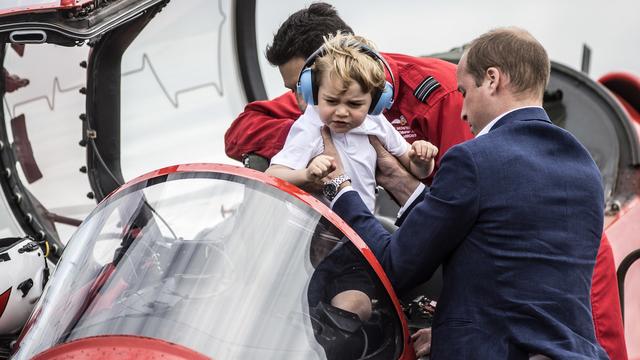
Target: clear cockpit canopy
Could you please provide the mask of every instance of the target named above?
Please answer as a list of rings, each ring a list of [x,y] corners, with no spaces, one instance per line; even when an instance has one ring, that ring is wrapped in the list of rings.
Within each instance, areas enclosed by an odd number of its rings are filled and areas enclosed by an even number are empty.
[[[49,284],[24,330],[14,359],[27,359],[57,345],[89,337],[105,335],[132,335],[160,339],[184,346],[215,359],[337,359],[341,358],[384,359],[396,358],[403,348],[402,329],[396,308],[375,271],[354,245],[346,239],[341,231],[305,201],[271,184],[232,173],[205,171],[178,171],[146,178],[120,190],[103,201],[82,224],[70,241]],[[331,307],[329,289],[341,279],[343,269],[355,269],[371,282],[369,294],[373,309],[371,317],[363,321],[353,314]]]

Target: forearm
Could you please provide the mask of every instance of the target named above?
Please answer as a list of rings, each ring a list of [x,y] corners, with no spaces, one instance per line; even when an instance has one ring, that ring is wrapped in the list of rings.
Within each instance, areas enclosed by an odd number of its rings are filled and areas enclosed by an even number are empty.
[[[267,174],[279,178],[299,187],[303,186],[309,183],[309,178],[308,180],[306,169],[293,169],[280,165],[272,165],[264,172]]]
[[[411,210],[402,226],[392,235],[385,231],[368,210],[355,191],[347,192],[332,204],[332,209],[348,223],[369,246],[382,266],[397,291],[407,289],[427,280],[435,270],[467,236],[478,216],[479,202],[476,166],[470,153],[466,148],[460,148],[449,156],[449,162],[443,161],[441,172],[431,189],[417,205]]]
[[[424,199],[425,192],[426,186],[421,182],[413,193],[408,199],[401,207],[398,212],[395,224],[397,226],[401,226],[407,216],[410,212],[418,203]]]
[[[312,194],[321,192],[323,184],[321,183],[309,180],[307,174],[306,169],[301,169],[295,170],[282,165],[276,165],[272,165],[264,172],[267,174],[279,178],[299,187],[300,188]]]
[[[357,192],[352,189],[346,190],[337,197],[332,204],[332,210],[337,214],[348,224],[352,227],[370,248],[374,253],[378,260],[382,259],[391,238],[391,236],[368,209]]]
[[[373,252],[376,257],[381,263],[394,288],[403,275],[396,272],[393,266],[389,266],[389,262],[382,263],[388,256],[388,250],[391,240],[391,236],[370,212],[356,191],[347,191],[332,204],[332,210],[342,218],[354,230]]]
[[[421,183],[419,180],[412,176],[396,176],[390,175],[385,177],[384,185],[382,185],[385,189],[398,204],[398,205],[403,206]]]
[[[380,185],[384,187],[385,189],[391,196],[401,207],[405,205],[408,200],[420,184],[420,182],[412,173],[410,160],[408,154],[405,153],[404,155],[397,158],[402,167],[398,166],[392,167],[380,166],[376,175],[376,179]]]
[[[412,161],[409,164],[409,170],[416,178],[420,179],[424,179],[428,177],[430,175],[433,170],[434,166],[434,160],[431,160],[427,166],[426,166],[422,164],[417,164]]]

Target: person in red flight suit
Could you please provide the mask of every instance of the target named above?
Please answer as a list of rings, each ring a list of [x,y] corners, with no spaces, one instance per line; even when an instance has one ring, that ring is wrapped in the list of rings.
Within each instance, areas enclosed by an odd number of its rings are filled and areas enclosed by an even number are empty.
[[[279,67],[285,86],[293,91],[269,101],[258,101],[248,104],[245,109],[232,124],[225,134],[225,149],[228,156],[240,161],[248,154],[252,153],[269,159],[282,148],[292,123],[302,114],[300,101],[296,97],[295,91],[299,74],[307,57],[323,44],[323,35],[332,34],[338,31],[352,33],[352,29],[341,20],[333,6],[323,3],[314,3],[307,8],[292,14],[282,25],[274,37],[272,45],[267,48],[267,57],[270,63]],[[455,76],[456,65],[442,60],[431,58],[418,58],[399,54],[381,53],[389,64],[395,80],[393,84],[395,91],[393,107],[383,113],[409,143],[418,140],[427,140],[440,149],[436,160],[436,172],[441,157],[452,146],[473,137],[467,124],[460,120],[462,97],[458,91]],[[387,79],[391,82],[391,76],[387,73]]]
[[[596,337],[598,341],[608,354],[611,360],[627,360],[628,357],[626,347],[618,289],[612,248],[605,233],[603,233],[599,249],[596,257],[596,261],[592,278],[591,298],[592,306],[592,315],[594,322]]]
[[[341,19],[333,6],[325,3],[313,3],[309,7],[293,13],[281,26],[274,37],[272,45],[267,48],[267,58],[271,64],[278,67],[285,85],[290,91],[274,99],[249,103],[244,110],[233,122],[225,135],[225,151],[228,156],[239,161],[245,160],[248,155],[253,154],[269,159],[282,149],[290,128],[306,106],[295,92],[298,77],[307,57],[323,44],[323,36],[338,32],[353,33],[352,29]],[[436,172],[441,158],[450,147],[473,137],[467,124],[460,119],[462,98],[458,91],[455,74],[456,66],[447,62],[431,58],[420,58],[383,52],[382,55],[393,70],[395,94],[393,107],[383,113],[409,142],[419,139],[428,141],[440,148],[436,161]],[[616,283],[615,269],[611,256],[611,248],[604,237],[597,257],[593,276],[592,307],[597,339],[612,359],[626,360],[626,352]],[[424,329],[414,337],[414,347],[421,357],[427,348],[425,342],[430,340],[428,330]],[[385,164],[385,174],[402,174],[402,167],[393,158]],[[416,187],[416,183],[407,184],[405,194],[391,194],[402,206]],[[404,181],[407,177],[394,175],[394,182]],[[384,186],[386,182],[376,179]]]

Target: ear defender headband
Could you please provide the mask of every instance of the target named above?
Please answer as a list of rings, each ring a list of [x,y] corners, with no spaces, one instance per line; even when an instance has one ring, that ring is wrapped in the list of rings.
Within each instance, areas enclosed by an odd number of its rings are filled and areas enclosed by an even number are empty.
[[[318,102],[318,83],[315,78],[316,77],[311,68],[316,59],[324,55],[326,50],[323,45],[308,57],[305,62],[298,79],[297,88],[298,93],[302,95],[306,103],[310,105],[316,105]],[[384,89],[375,91],[372,95],[372,102],[367,114],[376,115],[381,114],[384,109],[388,109],[393,105],[394,91],[392,83],[385,81]],[[390,75],[392,82],[395,82],[393,74],[389,65],[386,61],[378,52],[363,44],[357,42],[357,46],[360,51],[376,60],[380,60]]]

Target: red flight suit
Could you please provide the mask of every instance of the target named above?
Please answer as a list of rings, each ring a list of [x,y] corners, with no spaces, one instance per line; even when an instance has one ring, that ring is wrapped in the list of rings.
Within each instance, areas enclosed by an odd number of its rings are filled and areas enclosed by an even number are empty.
[[[594,323],[596,337],[600,345],[605,349],[611,360],[627,360],[627,355],[622,316],[618,291],[618,285],[612,249],[605,233],[603,233],[601,243],[597,254],[595,266],[592,278],[591,296],[592,306],[592,315]]]
[[[434,58],[418,58],[400,54],[381,53],[390,66],[395,78],[394,85],[395,92],[393,106],[384,112],[385,116],[403,136],[410,143],[417,139],[426,140],[438,147],[439,151],[436,161],[436,171],[442,157],[449,148],[461,142],[473,138],[468,125],[460,119],[462,103],[462,96],[457,90],[456,65]],[[302,113],[299,109],[293,92],[288,92],[272,100],[252,102],[245,107],[244,111],[235,119],[225,135],[225,151],[228,156],[240,162],[247,153],[253,153],[269,159],[282,149],[291,126]],[[604,235],[596,260],[593,277],[592,292],[592,308],[597,340],[613,360],[627,360],[616,282],[615,270],[610,245]]]

